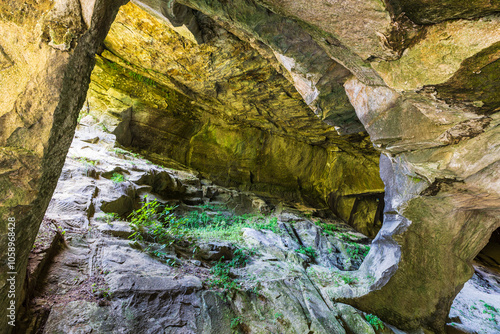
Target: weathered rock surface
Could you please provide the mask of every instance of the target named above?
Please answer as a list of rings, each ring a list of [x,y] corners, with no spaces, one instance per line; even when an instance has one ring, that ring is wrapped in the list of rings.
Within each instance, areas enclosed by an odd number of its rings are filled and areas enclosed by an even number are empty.
[[[270,60],[264,58],[247,43],[240,40],[199,13],[208,38],[201,45],[180,35],[168,23],[152,16],[137,6],[129,4],[122,8],[105,41],[106,48],[98,59],[98,64],[93,73],[88,99],[89,112],[103,122],[109,130],[116,134],[119,126],[118,141],[157,158],[167,157],[202,172],[204,176],[225,186],[238,186],[242,189],[276,193],[294,200],[308,200],[317,206],[324,206],[329,202],[337,215],[371,236],[375,235],[380,226],[382,184],[376,166],[378,158],[363,136],[340,137],[335,129],[324,122],[307,106],[291,84],[275,68]],[[325,57],[324,64],[317,62],[318,71],[327,66],[331,69],[320,81],[335,82],[336,90],[320,100],[333,102],[330,97],[338,90],[344,95],[342,84],[349,72]],[[339,105],[321,106],[324,111],[339,112],[345,107],[351,108],[346,95]],[[130,132],[124,142],[121,137],[125,130]]]
[[[254,199],[248,203],[257,203],[257,196],[210,185],[187,171],[177,171],[156,166],[126,151],[113,148],[113,136],[99,130],[99,125],[79,127],[46,217],[63,231],[66,246],[54,259],[49,268],[45,279],[38,282],[38,292],[32,303],[45,306],[49,311],[43,333],[226,333],[243,332],[250,333],[273,332],[302,333],[310,331],[317,333],[374,333],[361,312],[348,305],[336,304],[326,299],[318,288],[319,284],[328,284],[325,274],[337,276],[336,285],[347,285],[341,278],[343,274],[358,268],[364,255],[352,252],[356,249],[368,249],[361,242],[368,243],[369,239],[337,225],[337,232],[326,233],[298,211],[285,207],[275,212],[280,231],[243,228],[239,243],[218,240],[196,241],[196,252],[183,253],[177,245],[166,257],[178,264],[170,265],[136,248],[128,241],[132,232],[129,225],[115,216],[111,217],[102,211],[104,204],[121,195],[130,198],[134,206],[145,195],[173,203],[190,210],[202,208],[185,205],[202,190],[201,203],[226,203],[233,207],[242,195]],[[214,275],[205,268],[233,258],[236,249],[245,247],[254,250],[246,266],[230,270],[239,283],[239,289],[229,292],[209,289],[207,279]],[[176,192],[174,187],[166,197],[154,191],[154,179],[147,175],[165,173],[188,191],[182,193]],[[107,177],[110,167],[126,175],[128,179],[118,183],[111,182]],[[258,206],[246,205],[244,212],[271,211],[262,204]],[[314,249],[316,257],[296,251],[303,247]],[[90,190],[77,197],[71,197],[75,187]],[[37,326],[26,328],[25,333],[36,332]],[[94,143],[86,143],[88,137],[97,138]],[[43,318],[30,323],[37,324],[43,323]],[[127,188],[137,188],[133,194]],[[350,282],[355,286],[363,282]]]
[[[349,278],[365,281],[359,286],[324,286],[321,290],[327,303],[343,294],[346,302],[411,331],[420,327],[441,334],[453,298],[473,272],[471,262],[500,223],[499,164],[499,57],[498,1],[346,1],[341,4],[334,1],[140,1],[123,9],[104,46],[100,48],[119,1],[84,1],[1,2],[0,9],[0,51],[0,126],[0,172],[1,220],[13,215],[17,220],[18,293],[22,283],[30,246],[56,183],[75,125],[77,111],[82,105],[95,52],[100,51],[87,106],[122,144],[141,149],[157,161],[186,164],[221,184],[274,193],[296,200],[328,206],[336,215],[368,234],[376,234],[382,215],[382,184],[375,171],[378,160],[366,134],[359,134],[364,127],[376,149],[382,152],[381,170],[386,189],[384,223],[364,264]],[[86,206],[93,188],[72,188],[82,193],[70,209],[92,215],[96,207],[127,213],[135,195],[156,189],[181,196],[192,204],[199,203],[206,191],[178,185],[163,173],[138,176],[113,167],[103,172],[102,181],[112,185],[113,172],[132,177],[128,183],[102,193],[101,202]],[[85,222],[66,212],[60,219],[76,226]],[[0,303],[6,303],[5,272],[2,268]],[[204,326],[226,323],[216,311]],[[82,312],[91,313],[95,305],[81,303]],[[207,294],[206,299],[223,308],[224,303]],[[96,169],[88,167],[87,174],[101,178]],[[6,245],[6,225],[2,224],[2,245]],[[95,144],[95,137],[88,136],[85,143]],[[239,197],[240,204],[253,202]],[[1,248],[3,263],[7,253]]]
[[[2,1],[0,8],[0,60],[0,84],[2,88],[2,96],[0,104],[0,195],[2,202],[0,209],[1,228],[0,233],[0,256],[2,267],[0,274],[0,304],[9,305],[6,280],[8,271],[16,271],[16,303],[22,299],[29,250],[32,245],[60,173],[68,149],[72,139],[78,113],[84,101],[94,63],[94,55],[102,42],[119,7],[124,1],[96,1],[89,29],[83,25],[79,1],[30,1],[21,4],[17,1]],[[10,216],[16,220],[16,267],[7,271],[7,220]],[[0,309],[0,327],[8,332],[14,327],[7,326],[6,307]]]

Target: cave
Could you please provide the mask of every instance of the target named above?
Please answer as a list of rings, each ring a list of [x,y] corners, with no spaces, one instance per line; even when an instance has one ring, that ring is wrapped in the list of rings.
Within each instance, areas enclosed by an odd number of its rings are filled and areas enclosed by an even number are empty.
[[[485,247],[481,250],[474,260],[475,262],[486,266],[497,271],[497,273],[500,268],[500,258],[498,252],[500,248],[500,230],[496,229],[492,234],[488,242]]]
[[[0,135],[1,257],[6,266],[1,273],[1,327],[15,333],[14,319],[19,314],[17,330],[28,331],[26,309],[38,285],[32,279],[40,275],[56,288],[67,277],[100,298],[75,296],[68,301],[35,299],[39,306],[52,305],[35,321],[47,322],[45,333],[79,330],[102,332],[196,332],[376,333],[384,326],[386,332],[467,333],[478,328],[488,333],[498,331],[497,274],[481,269],[497,267],[500,202],[500,77],[499,4],[440,1],[346,1],[343,6],[317,1],[89,0],[26,1],[22,5],[6,0],[0,8],[0,82]],[[158,224],[145,230],[138,225],[141,206],[154,205],[182,235],[181,225],[222,224],[229,230],[238,225],[248,248],[257,247],[262,254],[246,253],[247,263],[237,245],[214,240],[194,246],[185,239],[168,242],[176,254],[163,254],[166,235]],[[95,277],[85,281],[64,270],[84,267],[82,244],[102,262],[99,279],[82,269],[82,276]],[[54,264],[44,272],[32,271],[33,250],[40,250],[40,238],[51,235],[46,255]],[[211,286],[215,279],[228,269],[225,288]],[[254,287],[245,270],[258,272],[262,277]],[[190,269],[181,273],[171,268],[187,264]],[[250,224],[246,215],[261,215]],[[188,258],[199,250],[206,257]],[[230,299],[219,297],[220,288]]]

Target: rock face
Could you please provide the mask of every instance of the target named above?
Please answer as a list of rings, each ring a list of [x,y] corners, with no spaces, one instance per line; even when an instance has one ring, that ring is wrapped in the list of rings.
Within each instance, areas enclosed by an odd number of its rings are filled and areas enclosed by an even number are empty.
[[[80,8],[89,6],[86,0],[82,5],[77,1],[57,1],[28,1],[21,5],[16,1],[3,1],[0,7],[0,55],[0,84],[3,88],[0,110],[0,195],[2,199],[0,214],[2,221],[0,235],[0,258],[3,266],[0,274],[1,288],[0,301],[1,305],[11,305],[7,293],[7,272],[16,272],[16,301],[21,300],[29,250],[35,239],[36,233],[55,187],[68,149],[72,139],[78,113],[84,101],[94,62],[93,56],[104,38],[122,1],[96,1],[90,11],[92,18],[84,23]],[[16,255],[15,268],[7,269],[7,221],[9,217],[16,220]],[[0,312],[0,327],[9,331],[14,327],[7,325],[6,309],[4,306]]]
[[[326,300],[319,287],[332,284],[340,288],[348,286],[359,289],[370,283],[368,279],[345,282],[359,266],[368,249],[367,238],[344,226],[330,225],[329,233],[316,225],[321,220],[305,218],[298,210],[281,205],[271,207],[255,195],[219,187],[187,170],[174,170],[154,165],[126,151],[113,148],[114,136],[104,132],[88,116],[81,123],[94,123],[89,126],[79,125],[44,221],[52,221],[63,234],[65,246],[54,258],[47,271],[46,278],[38,282],[38,292],[31,307],[45,309],[48,314],[43,333],[93,332],[98,333],[251,333],[270,332],[303,333],[309,330],[318,333],[375,333],[360,311],[351,306]],[[238,211],[246,214],[247,224],[239,230],[233,229],[228,235],[232,241],[220,240],[225,235],[219,232],[216,237],[204,230],[192,245],[185,241],[172,247],[152,242],[130,243],[131,224],[123,221],[119,214],[123,208],[140,208],[140,201],[146,196],[171,204],[177,204],[177,211],[218,215],[216,207],[231,207],[235,210],[223,209],[226,220]],[[248,252],[242,265],[231,267],[231,274],[225,279],[239,288],[226,291],[210,283],[216,276],[209,268],[229,262],[239,256],[236,250]],[[44,312],[25,315],[30,319],[19,332],[35,333]],[[261,221],[275,219],[275,225],[260,225],[252,220],[251,213]],[[132,205],[115,205],[110,212],[109,204],[127,198]],[[120,182],[110,180],[112,173],[122,173],[126,177]],[[157,175],[167,180],[166,174],[171,182],[159,182]],[[163,252],[162,257],[155,256],[153,249]],[[297,251],[309,248],[309,253]]]
[[[127,127],[131,132],[119,142],[158,159],[167,157],[202,172],[207,177],[225,186],[238,186],[246,190],[275,193],[293,200],[307,200],[317,206],[330,205],[339,216],[372,237],[379,229],[383,185],[378,175],[378,156],[371,148],[365,135],[340,136],[335,129],[325,123],[336,119],[316,115],[311,107],[322,109],[324,113],[339,115],[338,122],[359,122],[348,118],[344,119],[343,113],[354,112],[342,85],[349,71],[323,55],[325,63],[315,65],[330,69],[314,80],[329,82],[328,86],[317,86],[328,91],[328,96],[319,94],[315,103],[308,106],[294,87],[296,75],[292,73],[291,84],[280,73],[289,76],[288,70],[264,58],[248,44],[238,39],[201,14],[197,14],[204,26],[203,45],[179,35],[170,24],[154,17],[135,5],[129,4],[122,8],[104,43],[106,48],[98,59],[92,78],[88,99],[89,112],[100,119],[113,133],[122,132],[117,126]],[[126,112],[130,112],[130,119],[121,115]],[[145,47],[144,40],[150,41]]]
[[[83,104],[95,52],[99,52],[86,107],[122,144],[140,150],[159,161],[184,163],[223,185],[270,192],[332,210],[339,217],[368,234],[374,235],[384,210],[384,224],[359,272],[376,277],[371,289],[327,289],[333,301],[342,300],[407,330],[420,328],[442,334],[452,300],[472,273],[471,262],[500,223],[500,161],[499,92],[500,36],[497,1],[346,1],[341,5],[334,1],[191,1],[138,1],[123,8],[101,48],[120,1],[26,1],[21,9],[15,1],[3,1],[0,10],[0,41],[1,129],[0,217],[5,222],[9,216],[17,219],[17,288],[20,293],[29,250],[59,175],[76,122],[77,112]],[[7,304],[6,271],[2,270],[0,304]],[[381,198],[384,188],[377,174],[378,157],[371,144],[381,153],[380,170],[385,186],[385,208]],[[129,207],[125,199],[115,198],[108,210]],[[169,179],[158,175],[158,182],[182,193]],[[2,223],[1,244],[6,246],[7,230]],[[342,306],[344,322],[355,316]],[[77,305],[88,313],[93,313],[94,305]],[[1,246],[2,262],[6,260],[5,246]]]

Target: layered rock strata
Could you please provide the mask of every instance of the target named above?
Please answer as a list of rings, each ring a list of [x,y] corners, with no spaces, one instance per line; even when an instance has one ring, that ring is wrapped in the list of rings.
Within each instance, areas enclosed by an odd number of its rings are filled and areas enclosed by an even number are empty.
[[[386,188],[384,225],[360,270],[376,270],[375,290],[356,291],[345,300],[407,330],[421,327],[440,334],[453,298],[472,273],[471,262],[500,223],[498,114],[500,102],[498,69],[500,54],[499,6],[497,2],[369,1],[349,1],[340,6],[335,1],[137,1],[152,17],[126,7],[105,43],[105,49],[98,50],[116,10],[117,2],[86,1],[26,2],[20,10],[14,1],[3,2],[0,8],[2,30],[10,33],[0,35],[0,80],[5,96],[1,101],[2,193],[1,219],[17,218],[19,289],[22,279],[28,251],[56,183],[76,121],[77,110],[82,107],[95,52],[101,53],[89,102],[98,110],[109,109],[109,124],[124,143],[195,166],[216,180],[250,188],[288,192],[299,187],[300,195],[327,202],[345,220],[380,216],[381,205],[375,204],[382,187],[374,172],[375,154],[359,131],[366,130],[374,146],[382,153],[381,172]],[[219,171],[206,153],[215,150],[224,162],[240,157]],[[164,44],[168,56],[153,47],[160,39],[171,42],[175,36],[177,51]],[[290,151],[303,153],[306,159],[291,159]],[[6,285],[2,286],[1,302],[6,302]],[[127,47],[125,36],[140,48]],[[287,170],[289,160],[295,168]],[[343,179],[347,170],[353,175]]]
[[[7,325],[6,308],[14,298],[9,298],[7,292],[10,287],[7,283],[8,272],[17,272],[15,276],[16,303],[21,301],[29,251],[60,174],[62,166],[72,139],[78,114],[84,102],[94,64],[94,55],[104,39],[122,1],[30,1],[20,4],[16,1],[3,1],[0,5],[0,62],[0,84],[2,88],[2,98],[0,104],[0,195],[2,202],[0,209],[1,228],[0,233],[0,256],[2,267],[0,274],[0,302],[3,306],[0,311],[0,327],[8,331],[14,328]],[[15,267],[7,269],[8,229],[7,220],[15,218]]]

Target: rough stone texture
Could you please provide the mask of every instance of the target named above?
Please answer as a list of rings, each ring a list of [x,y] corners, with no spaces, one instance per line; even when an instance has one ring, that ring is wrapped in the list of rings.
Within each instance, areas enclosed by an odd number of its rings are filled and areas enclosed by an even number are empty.
[[[221,1],[187,1],[179,2],[198,10],[206,15],[214,18],[216,22],[241,39],[247,41],[267,59],[275,65],[277,60],[281,72],[290,74],[298,92],[303,92],[304,85],[309,86],[311,93],[317,90],[317,99],[304,99],[316,114],[321,115],[323,119],[328,118],[330,124],[336,126],[338,131],[345,134],[356,132],[361,128],[356,126],[357,121],[350,116],[349,108],[341,109],[335,108],[341,95],[335,88],[335,78],[339,71],[335,68],[339,63],[367,83],[383,83],[380,78],[361,57],[344,46],[333,36],[312,26],[304,28],[302,23],[298,21],[271,11],[251,1],[233,1],[229,2]]]
[[[479,132],[471,136],[471,131],[463,131],[464,138],[442,143],[440,147],[429,142],[440,133],[433,130],[426,121],[412,122],[412,140],[420,144],[407,146],[406,137],[396,135],[390,136],[387,122],[374,123],[371,119],[380,120],[380,114],[389,122],[395,118],[385,116],[400,109],[398,102],[387,103],[387,97],[397,96],[393,101],[401,98],[387,87],[382,90],[385,94],[365,94],[372,97],[374,101],[368,101],[360,97],[360,85],[350,82],[345,86],[359,112],[360,118],[375,141],[378,135],[389,136],[391,140],[390,146],[381,146],[382,150],[392,153],[390,158],[381,157],[381,172],[386,188],[384,227],[379,234],[383,233],[397,243],[399,262],[393,276],[378,290],[355,299],[353,304],[405,328],[414,328],[421,324],[436,332],[444,332],[444,321],[455,295],[473,273],[471,261],[485,245],[490,235],[500,224],[498,217],[500,195],[498,181],[499,139],[498,114],[494,114]],[[445,132],[451,136],[456,127],[453,119],[467,114],[449,115],[444,109],[440,114],[428,114],[420,113],[420,117],[441,117],[441,127],[450,128]],[[420,300],[418,308],[408,306],[416,299]],[[403,305],[396,312],[387,305]],[[422,144],[428,149],[418,150]],[[402,110],[410,111],[411,107]]]
[[[499,316],[498,311],[500,308],[500,282],[498,282],[498,266],[494,267],[486,266],[476,262],[474,265],[475,272],[472,278],[464,284],[464,288],[460,292],[455,299],[450,310],[449,319],[447,323],[448,327],[456,328],[465,332],[479,332],[492,333],[500,331]],[[483,319],[478,322],[478,318]]]
[[[325,283],[327,275],[336,275],[338,284],[342,284],[341,274],[359,268],[362,257],[354,257],[346,250],[355,248],[359,242],[368,243],[367,238],[344,226],[337,226],[339,232],[324,236],[323,230],[296,210],[282,206],[275,214],[281,233],[244,227],[239,243],[216,240],[197,240],[195,257],[198,261],[192,259],[192,246],[183,254],[179,245],[173,250],[164,248],[180,267],[170,266],[144,252],[131,247],[127,240],[131,233],[126,222],[103,215],[103,205],[112,199],[111,192],[128,197],[132,188],[141,195],[130,197],[137,203],[145,194],[163,202],[168,200],[164,196],[171,195],[169,201],[189,210],[201,210],[185,204],[193,200],[192,196],[202,196],[202,204],[226,203],[230,208],[242,196],[248,196],[256,202],[257,196],[211,185],[190,172],[163,168],[152,164],[124,150],[117,153],[113,150],[114,136],[102,131],[97,123],[89,126],[79,125],[55,192],[45,218],[54,222],[63,229],[66,246],[55,258],[49,268],[45,279],[39,283],[36,305],[44,304],[49,314],[43,333],[225,333],[244,332],[248,333],[279,332],[300,334],[310,331],[317,333],[361,333],[360,328],[367,333],[374,332],[363,318],[362,313],[348,305],[330,305],[317,287]],[[207,287],[208,267],[220,261],[230,261],[236,248],[253,247],[256,253],[251,256],[246,267],[232,269],[232,275],[242,284],[236,292],[213,291]],[[174,186],[169,192],[157,186],[153,174],[160,175],[167,174],[186,189],[184,193],[176,192]],[[128,180],[116,185],[108,180],[107,175],[114,170],[126,174]],[[313,248],[318,253],[315,258],[296,252],[301,246]],[[75,188],[87,189],[74,198]],[[259,212],[260,208],[246,207],[247,212]],[[349,242],[343,238],[343,233],[353,239]],[[89,137],[96,138],[92,144],[86,141]],[[234,325],[235,318],[239,318],[239,325]]]
[[[165,20],[157,19],[135,5],[129,4],[122,8],[105,41],[106,49],[99,58],[93,74],[88,99],[89,112],[103,122],[109,130],[116,134],[119,142],[141,150],[146,154],[169,158],[200,171],[207,177],[225,186],[237,186],[247,190],[276,193],[294,200],[305,199],[316,205],[330,205],[339,217],[373,237],[381,226],[378,214],[382,188],[376,166],[377,158],[363,136],[340,137],[335,129],[321,121],[307,106],[291,84],[273,68],[269,61],[263,58],[246,43],[239,40],[223,29],[208,25],[204,29],[216,36],[200,44],[184,38],[173,30]],[[330,61],[332,75],[340,75],[336,79],[342,81],[347,71]],[[352,108],[346,99],[341,103]],[[157,58],[161,52],[166,56]]]
[[[430,26],[425,29],[425,38],[410,46],[398,60],[375,63],[371,64],[382,77],[388,86],[397,90],[413,90],[421,88],[425,85],[432,85],[444,83],[455,74],[464,60],[474,55],[500,41],[500,32],[498,28],[500,21],[499,16],[491,16],[472,21],[466,20],[451,21]]]
[[[364,123],[372,141],[379,150],[389,153],[398,153],[410,150],[424,149],[456,143],[476,136],[484,132],[489,125],[492,119],[486,116],[478,115],[472,107],[450,105],[441,100],[437,100],[431,96],[409,92],[399,93],[389,87],[369,86],[362,84],[359,80],[352,78],[346,82],[345,87],[352,103],[356,108],[360,120]]]
[[[7,217],[16,218],[16,302],[22,297],[29,250],[35,239],[37,230],[56,184],[66,154],[72,139],[78,113],[84,101],[94,62],[93,56],[106,34],[122,1],[100,1],[96,3],[90,29],[83,29],[79,8],[80,4],[76,1],[27,1],[20,6],[17,1],[3,1],[0,7],[0,47],[2,51],[2,68],[0,74],[0,83],[3,92],[0,104],[0,163],[1,167],[0,194],[2,201],[0,208],[1,229],[0,234],[0,257],[2,264],[0,279],[0,304],[7,305],[6,264],[7,260]],[[0,310],[0,327],[12,330],[6,324],[6,307]]]
[[[399,15],[402,11],[415,22],[422,24],[426,24],[439,22],[452,19],[463,18],[472,18],[491,14],[500,11],[500,2],[497,0],[478,0],[474,1],[458,0],[446,0],[442,1],[426,0],[389,0],[393,11]]]
[[[200,168],[208,165],[210,177],[230,183],[232,179],[260,190],[301,190],[301,195],[313,192],[353,226],[361,215],[373,221],[381,214],[380,194],[382,186],[373,169],[377,161],[365,135],[353,135],[361,130],[354,110],[377,148],[384,153],[381,172],[386,185],[385,222],[366,261],[351,278],[365,279],[363,286],[324,287],[325,304],[344,296],[345,300],[409,330],[421,328],[441,334],[452,299],[472,273],[471,261],[499,223],[499,74],[498,1],[406,1],[368,2],[348,1],[342,6],[320,1],[303,2],[249,1],[141,1],[142,5],[152,16],[133,11],[142,21],[134,23],[131,17],[121,16],[121,23],[135,28],[125,32],[119,25],[100,58],[93,92],[102,96],[99,108],[111,110],[98,118],[118,136],[120,141],[151,151],[160,161],[164,155]],[[18,221],[18,285],[22,284],[28,252],[60,171],[75,124],[76,112],[82,105],[92,61],[114,13],[108,2],[96,1],[95,14],[90,20],[93,1],[25,1],[21,6],[13,1],[2,1],[0,8],[0,52],[0,83],[4,92],[0,103],[1,219],[14,215]],[[212,150],[226,162],[237,156],[237,165],[228,163],[218,170]],[[125,48],[120,33],[142,46]],[[126,199],[112,198],[113,209],[127,206]],[[156,35],[170,42],[155,50]],[[160,63],[166,48],[173,55],[167,64]],[[0,304],[5,304],[5,275],[1,275],[2,293]],[[157,147],[159,137],[172,144]],[[1,245],[5,245],[5,228],[3,224]],[[197,81],[192,72],[196,71],[204,81]],[[187,50],[193,53],[192,59],[182,54]],[[266,169],[279,176],[265,175]],[[257,94],[265,88],[270,94]]]
[[[389,35],[392,28],[390,15],[382,1],[375,0],[369,1],[350,1],[340,5],[337,1],[312,2],[304,0],[298,1],[261,0],[274,11],[275,11],[311,24],[323,31],[331,34],[338,39],[341,43],[364,59],[372,57],[383,58],[390,58],[394,56],[393,51],[387,44],[385,35]],[[358,39],[360,34],[364,36],[363,40]]]

